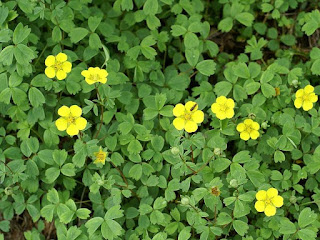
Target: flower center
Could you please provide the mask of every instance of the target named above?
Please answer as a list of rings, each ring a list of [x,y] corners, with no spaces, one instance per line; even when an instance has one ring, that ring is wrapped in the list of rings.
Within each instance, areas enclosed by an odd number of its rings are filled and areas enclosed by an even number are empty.
[[[221,104],[220,107],[220,111],[225,112],[229,110],[229,107],[225,104]]]
[[[62,68],[63,64],[64,63],[60,62],[57,61],[54,66],[55,70],[56,71],[63,70],[63,66]]]
[[[96,82],[97,81],[99,80],[99,75],[97,74],[91,74],[90,77],[91,80]]]
[[[104,161],[104,154],[102,153],[98,153],[96,156],[97,160],[100,161]]]
[[[70,114],[67,118],[66,121],[67,119],[68,125],[73,124],[75,123],[76,119],[75,117]]]
[[[192,116],[190,115],[192,114],[186,113],[184,116],[184,117],[186,120],[190,120]]]

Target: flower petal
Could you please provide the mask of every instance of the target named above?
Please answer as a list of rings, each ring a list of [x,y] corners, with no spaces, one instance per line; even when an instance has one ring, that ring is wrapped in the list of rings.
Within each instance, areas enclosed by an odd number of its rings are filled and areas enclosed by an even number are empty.
[[[52,67],[47,67],[45,70],[45,75],[49,78],[54,78],[56,74],[55,71],[56,70]]]
[[[92,80],[91,79],[86,77],[85,80],[89,85],[91,85],[97,82],[94,81]]]
[[[245,124],[243,123],[239,123],[236,128],[238,132],[243,132],[245,129]]]
[[[56,60],[54,56],[53,55],[49,55],[45,60],[45,65],[49,67],[50,66],[56,65],[55,64]]]
[[[56,74],[56,76],[58,80],[62,80],[66,78],[67,75],[65,71],[61,70],[58,70]]]
[[[313,108],[313,103],[310,101],[304,101],[302,106],[304,111],[308,111]]]
[[[274,188],[270,188],[267,190],[267,194],[268,198],[272,198],[278,195],[278,190]]]
[[[264,212],[265,208],[265,202],[263,201],[257,201],[255,204],[255,209],[259,212]]]
[[[194,112],[198,110],[198,105],[197,103],[192,101],[188,101],[185,105],[185,107],[186,111],[191,112]],[[192,111],[191,110],[192,108]]]
[[[251,126],[253,122],[253,120],[251,119],[246,119],[245,121],[244,119],[244,124],[248,126]]]
[[[314,87],[310,85],[308,85],[304,88],[304,92],[306,93],[310,93],[314,92]]]
[[[57,128],[59,131],[63,131],[67,129],[68,122],[65,118],[61,117],[55,121],[55,124]]]
[[[88,70],[83,70],[81,73],[81,75],[85,77],[89,77],[90,74]]]
[[[211,106],[211,110],[213,113],[217,113],[220,109],[220,105],[217,103],[213,103]]]
[[[99,73],[99,76],[102,78],[106,78],[108,76],[108,72],[104,69],[101,69]]]
[[[226,112],[226,117],[230,119],[231,118],[234,116],[234,110],[232,109],[228,109]]]
[[[58,53],[60,54],[56,55],[56,60],[60,62],[64,62],[67,61],[67,55],[64,53]]]
[[[77,135],[79,133],[79,129],[77,128],[75,124],[72,124],[68,126],[67,130],[66,130],[69,135],[72,136]]]
[[[250,134],[246,131],[244,131],[240,133],[240,138],[246,141],[249,140],[250,136]]]
[[[311,93],[309,96],[309,100],[313,103],[318,101],[318,97],[315,93]]]
[[[63,63],[62,66],[63,71],[65,71],[67,73],[71,72],[72,65],[71,62],[67,61]]]
[[[76,119],[75,124],[78,129],[81,130],[85,129],[85,128],[87,124],[87,120],[85,119],[86,118],[80,117]]]
[[[66,106],[63,106],[59,108],[58,111],[58,115],[63,116],[61,117],[65,117],[69,116],[70,112],[70,108]]]
[[[283,197],[279,196],[275,196],[275,197],[271,199],[272,202],[275,207],[281,207],[283,204]]]
[[[264,211],[266,215],[266,216],[270,217],[268,216],[274,216],[276,213],[276,207],[272,206],[274,205],[268,204],[270,205],[267,205]]]
[[[234,100],[230,98],[228,98],[226,104],[228,108],[234,108],[235,106]]]
[[[261,190],[256,193],[256,198],[258,201],[262,201],[266,199],[267,195],[267,192],[265,190]]]
[[[70,111],[73,117],[80,117],[82,113],[82,109],[78,106],[77,105],[73,105],[70,107]]]
[[[225,118],[227,117],[225,112],[223,111],[219,111],[216,113],[216,117],[221,120],[227,119]]]
[[[294,102],[295,107],[298,109],[302,107],[302,102],[303,104],[302,98],[296,98]]]
[[[202,123],[204,119],[204,113],[200,110],[198,110],[192,114],[192,120],[196,123]]]
[[[185,130],[189,133],[195,132],[198,128],[198,125],[193,121],[187,121],[185,125]]]
[[[227,100],[228,99],[224,96],[221,96],[217,98],[216,101],[218,104],[225,104]]]
[[[298,98],[299,98],[303,96],[304,94],[304,90],[303,89],[299,89],[296,93],[295,95],[297,99]]]
[[[180,117],[176,118],[173,120],[173,124],[174,126],[177,130],[181,130],[184,129],[185,125],[185,120],[182,118],[178,118]]]
[[[173,110],[173,115],[177,117],[178,117],[184,114],[185,112],[185,108],[183,104],[180,103],[176,105]]]
[[[251,126],[254,130],[259,130],[260,129],[260,125],[256,122],[253,122]]]
[[[260,134],[259,133],[258,131],[254,130],[253,129],[250,133],[250,137],[254,140],[258,138]]]

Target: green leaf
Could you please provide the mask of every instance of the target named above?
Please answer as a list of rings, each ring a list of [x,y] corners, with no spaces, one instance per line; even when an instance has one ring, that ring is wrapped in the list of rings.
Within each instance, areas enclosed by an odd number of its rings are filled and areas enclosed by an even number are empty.
[[[282,220],[280,223],[280,227],[279,232],[283,234],[294,234],[296,231],[296,227],[290,220],[286,219],[287,220]]]
[[[233,25],[233,19],[230,17],[228,17],[219,22],[218,27],[218,29],[222,31],[223,32],[228,32],[232,29]]]
[[[184,27],[180,25],[172,25],[171,28],[171,32],[174,37],[177,37],[183,35],[187,32],[187,29]]]
[[[56,189],[52,188],[52,189],[48,191],[47,197],[48,201],[52,203],[57,204],[59,203],[59,197],[58,193]]]
[[[85,223],[85,227],[89,230],[88,231],[89,236],[93,235],[101,225],[104,221],[104,219],[100,217],[95,217],[91,219]]]
[[[317,233],[310,229],[302,229],[298,231],[298,235],[301,240],[316,240],[317,236]]]
[[[52,158],[53,156],[53,159],[56,163],[57,164],[60,166],[62,166],[66,159],[67,159],[68,153],[64,150],[54,150],[53,153]]]
[[[77,217],[81,219],[86,219],[90,217],[90,215],[91,211],[89,209],[83,208],[79,208],[76,212]]]
[[[95,32],[95,31],[98,27],[101,22],[102,18],[96,16],[92,16],[88,18],[88,23],[89,29],[92,31],[90,32]]]
[[[13,33],[13,42],[14,44],[18,44],[24,41],[29,35],[31,31],[31,29],[26,26],[24,28],[22,23],[19,23],[16,27]]]
[[[240,236],[244,236],[247,231],[249,228],[248,224],[240,220],[236,220],[233,222],[233,226],[235,230]]]
[[[68,163],[64,165],[63,166],[61,169],[61,173],[66,176],[73,177],[71,176],[75,176],[75,169],[73,164],[72,163]]]
[[[254,16],[250,13],[243,12],[238,14],[235,17],[236,21],[237,20],[242,24],[248,27],[252,26],[253,20],[254,20]]]
[[[157,13],[158,9],[158,0],[147,0],[144,5],[143,8],[144,13],[147,15],[155,15]]]
[[[23,141],[22,142],[20,148],[21,148],[21,152],[27,157],[30,157],[32,153],[36,153],[38,151],[39,147],[39,142],[37,138],[33,137],[27,139]]]
[[[300,212],[298,220],[298,225],[299,223],[300,228],[304,228],[316,221],[317,218],[317,214],[309,208],[305,208]]]
[[[45,98],[41,91],[38,89],[34,87],[31,87],[29,90],[28,96],[30,101],[31,105],[35,107],[42,106],[45,102]]]
[[[275,150],[274,156],[274,160],[276,163],[278,162],[282,163],[281,162],[285,161],[285,157],[284,153],[278,150],[276,152]]]
[[[185,35],[184,40],[184,44],[186,48],[191,49],[198,48],[199,44],[199,41],[197,36],[195,36],[197,35],[191,32],[189,32]]]
[[[178,239],[179,240],[186,240],[190,238],[191,236],[191,227],[186,227],[182,229],[179,234]]]
[[[192,48],[190,49],[186,49],[185,53],[187,61],[191,66],[195,67],[197,64],[199,59],[200,53],[198,49]]]
[[[50,168],[45,171],[45,175],[49,183],[53,183],[59,176],[60,175],[60,171],[59,169],[55,167],[52,167]]]
[[[216,67],[216,65],[214,61],[212,60],[206,60],[199,62],[196,66],[197,70],[202,74],[206,76],[210,76],[214,74]]]
[[[72,29],[72,30],[69,35],[70,35],[70,38],[71,42],[76,43],[77,43],[83,39],[89,32],[88,30],[84,28],[79,27],[77,28]]]

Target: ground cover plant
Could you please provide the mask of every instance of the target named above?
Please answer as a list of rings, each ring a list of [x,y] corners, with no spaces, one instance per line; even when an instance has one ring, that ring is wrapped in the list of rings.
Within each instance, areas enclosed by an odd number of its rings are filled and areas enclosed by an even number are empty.
[[[72,240],[98,239],[159,240],[172,239],[231,240],[295,239],[310,240],[319,239],[320,217],[320,150],[319,143],[320,131],[319,96],[320,54],[319,42],[320,26],[320,3],[314,0],[50,0],[0,0],[0,239],[29,240],[51,239]]]

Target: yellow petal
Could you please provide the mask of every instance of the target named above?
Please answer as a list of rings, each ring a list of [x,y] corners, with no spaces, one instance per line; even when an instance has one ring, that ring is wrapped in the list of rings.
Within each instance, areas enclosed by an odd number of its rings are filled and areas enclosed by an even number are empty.
[[[62,117],[61,117],[55,121],[55,124],[57,128],[59,131],[63,131],[67,129],[67,127],[68,123],[66,119]]]
[[[226,112],[226,117],[230,119],[231,118],[234,116],[234,110],[232,109],[228,109]]]
[[[255,209],[259,212],[264,212],[265,208],[265,202],[263,201],[257,201],[255,204]]]
[[[260,125],[256,122],[253,122],[251,126],[254,130],[259,130],[260,129]]]
[[[65,117],[69,116],[70,112],[70,111],[69,107],[65,106],[63,106],[59,108],[58,111],[58,115],[63,116],[61,117]]]
[[[198,125],[193,121],[187,121],[185,125],[185,130],[189,133],[195,132],[198,128]]]
[[[104,69],[101,69],[99,73],[99,76],[102,78],[106,78],[108,76],[108,72]]]
[[[281,207],[283,204],[283,198],[280,196],[276,196],[270,200],[272,201],[272,202],[275,207]]]
[[[243,123],[239,123],[236,128],[238,132],[243,132],[245,129],[245,124]]]
[[[95,83],[97,82],[95,81],[94,81],[88,78],[85,78],[85,81],[90,85],[94,84]]]
[[[173,115],[177,117],[178,117],[184,114],[185,112],[185,108],[183,104],[180,103],[176,105],[173,110]]]
[[[85,77],[89,77],[90,74],[88,70],[83,70],[81,73],[81,75]]]
[[[55,64],[55,57],[53,55],[49,55],[45,60],[45,65],[49,67],[50,66],[56,65]]]
[[[69,135],[72,136],[77,135],[79,133],[79,129],[77,128],[75,124],[72,124],[68,126],[67,130],[66,130]]]
[[[47,67],[45,70],[45,75],[49,78],[54,78],[55,76],[55,69],[52,67]]]
[[[309,101],[311,101],[313,103],[318,101],[318,97],[315,93],[311,93],[309,96]]]
[[[250,133],[250,137],[254,140],[258,138],[260,134],[259,133],[258,131],[254,130],[253,129]]]
[[[219,111],[216,113],[216,117],[221,120],[222,120],[226,119],[226,113],[223,111]]]
[[[85,128],[87,124],[87,120],[85,119],[86,118],[80,117],[76,119],[75,124],[78,129],[81,130],[85,129]]]
[[[72,65],[71,62],[67,61],[63,63],[62,66],[63,71],[65,71],[67,73],[71,72]]]
[[[240,138],[246,141],[249,140],[250,136],[248,132],[246,131],[244,131],[240,133]]]
[[[313,108],[313,103],[310,101],[304,101],[302,107],[303,105],[303,110],[306,111],[308,111]]]
[[[218,104],[225,104],[227,100],[228,99],[224,96],[221,96],[217,98],[216,101]]]
[[[226,103],[227,107],[232,108],[236,107],[235,106],[234,100],[230,98],[228,98]]]
[[[278,195],[278,190],[274,188],[270,188],[267,190],[267,194],[268,198],[272,198]]]
[[[298,109],[302,107],[302,102],[303,104],[302,98],[296,98],[294,102],[295,107]]]
[[[304,90],[303,89],[299,89],[296,93],[296,98],[299,98],[303,96],[304,94]]]
[[[80,117],[82,113],[82,109],[78,106],[77,105],[73,105],[70,107],[70,111],[72,115],[72,116],[76,117]]]
[[[267,195],[267,192],[265,190],[261,190],[256,193],[256,198],[258,201],[262,201],[266,199]]]
[[[304,88],[304,92],[306,93],[310,93],[314,92],[314,87],[310,85],[308,85]]]
[[[185,125],[185,120],[182,118],[178,118],[180,117],[176,118],[175,118],[173,122],[174,127],[178,130],[180,130],[184,129]]]
[[[100,82],[103,84],[105,84],[107,82],[107,78],[100,78],[99,81]]]
[[[268,216],[274,216],[276,213],[276,207],[272,206],[274,205],[268,204],[270,205],[267,205],[264,211],[266,215],[266,216],[270,217]]]
[[[204,113],[200,110],[198,110],[192,114],[192,120],[196,123],[202,123],[204,119]]]
[[[213,103],[211,106],[211,110],[213,113],[217,113],[219,111],[220,107],[221,106],[217,103]]]
[[[67,55],[64,53],[58,53],[60,54],[56,55],[56,60],[60,62],[64,62],[67,61]]]
[[[61,70],[58,70],[56,74],[56,76],[58,80],[62,80],[66,78],[67,75],[65,71]]]
[[[185,106],[185,109],[189,112],[190,112],[192,108],[192,112],[194,112],[198,110],[198,105],[197,103],[192,101],[188,101]]]
[[[251,119],[246,119],[245,121],[244,119],[244,124],[248,126],[251,126],[253,122],[253,120]]]

